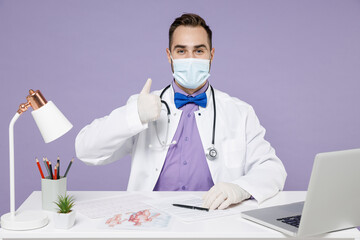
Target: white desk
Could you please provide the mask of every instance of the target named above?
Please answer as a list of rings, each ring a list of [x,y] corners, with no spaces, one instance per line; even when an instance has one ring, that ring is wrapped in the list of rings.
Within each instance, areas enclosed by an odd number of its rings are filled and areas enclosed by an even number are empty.
[[[11,231],[0,228],[0,239],[62,239],[66,238],[79,239],[122,239],[126,238],[133,239],[192,239],[196,238],[207,239],[222,239],[271,238],[285,238],[286,235],[241,218],[240,216],[234,215],[210,220],[191,223],[185,223],[175,218],[173,223],[169,229],[161,231],[143,231],[121,230],[107,230],[97,228],[99,220],[90,219],[83,215],[77,213],[75,225],[70,230],[63,230],[55,229],[52,219],[52,212],[48,212],[50,221],[48,225],[40,229],[25,231]],[[263,203],[260,207],[264,207],[294,202],[301,201],[305,199],[306,192],[280,192],[279,194]],[[76,200],[80,201],[110,196],[126,194],[128,192],[82,191],[69,191],[68,193],[75,196]],[[34,191],[20,207],[18,210],[41,209],[41,191]],[[326,238],[337,238],[360,239],[360,232],[355,228],[323,235],[317,237]],[[178,194],[191,194],[202,195],[204,192],[147,192],[146,195],[155,198],[174,196]]]

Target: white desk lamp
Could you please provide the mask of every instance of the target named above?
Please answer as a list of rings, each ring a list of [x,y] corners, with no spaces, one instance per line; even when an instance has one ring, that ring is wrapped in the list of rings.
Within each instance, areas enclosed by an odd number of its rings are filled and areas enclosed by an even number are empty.
[[[1,227],[10,230],[25,230],[39,228],[46,226],[49,220],[48,220],[47,214],[41,211],[19,211],[15,212],[15,205],[14,160],[14,124],[21,114],[27,110],[30,105],[33,108],[32,115],[41,133],[46,144],[60,137],[72,128],[72,124],[67,119],[51,101],[47,102],[39,90],[35,91],[29,89],[29,96],[26,97],[27,101],[26,103],[20,105],[18,111],[12,119],[9,126],[9,144],[10,166],[10,212],[1,216]]]

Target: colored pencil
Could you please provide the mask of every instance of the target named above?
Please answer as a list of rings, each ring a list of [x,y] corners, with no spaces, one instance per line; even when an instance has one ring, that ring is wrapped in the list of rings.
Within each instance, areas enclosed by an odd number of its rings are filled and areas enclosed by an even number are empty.
[[[57,162],[57,179],[60,179],[60,160],[58,155]]]
[[[45,178],[42,170],[39,162],[37,158],[36,157],[36,161],[41,177],[44,179]]]
[[[45,157],[43,157],[43,161],[46,169],[48,173],[48,176],[50,176],[50,169],[49,171],[48,165],[46,161]]]
[[[54,171],[54,180],[58,179],[57,178],[57,166],[55,166]]]
[[[69,164],[64,175],[64,177],[66,177],[71,166],[74,160],[74,159],[73,157]]]
[[[54,179],[54,177],[52,171],[52,166],[51,161],[48,161],[49,165],[50,175],[50,179]]]
[[[48,166],[49,170],[50,170],[49,160],[48,160],[46,156],[45,160],[46,158],[46,162]]]
[[[59,176],[59,164],[56,164],[55,168],[55,172],[54,176],[56,180],[60,179]]]

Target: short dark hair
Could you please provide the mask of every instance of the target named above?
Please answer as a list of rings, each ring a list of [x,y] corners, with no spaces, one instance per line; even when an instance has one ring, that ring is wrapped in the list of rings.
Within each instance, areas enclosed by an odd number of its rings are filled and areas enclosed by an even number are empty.
[[[199,26],[203,27],[206,31],[207,32],[210,49],[211,51],[212,45],[212,32],[210,28],[206,23],[204,19],[199,16],[200,15],[189,13],[185,13],[187,14],[184,14],[180,17],[176,18],[169,28],[169,50],[171,51],[172,38],[173,34],[177,27],[182,26],[190,26],[195,27]]]

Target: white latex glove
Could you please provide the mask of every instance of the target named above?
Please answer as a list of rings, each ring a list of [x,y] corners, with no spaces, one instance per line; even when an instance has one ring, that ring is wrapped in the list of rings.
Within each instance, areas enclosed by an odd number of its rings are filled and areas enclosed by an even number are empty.
[[[160,116],[161,108],[161,100],[159,96],[152,94],[150,94],[150,91],[152,80],[149,78],[145,84],[138,98],[137,107],[138,105],[138,112],[140,119],[143,124],[150,122],[148,121],[153,121],[157,120]]]
[[[216,184],[204,195],[203,200],[204,200],[203,205],[204,208],[208,208],[211,210],[217,209],[221,210],[226,208],[232,204],[235,204],[240,202],[246,199],[250,198],[251,195],[236,184],[221,182]]]

